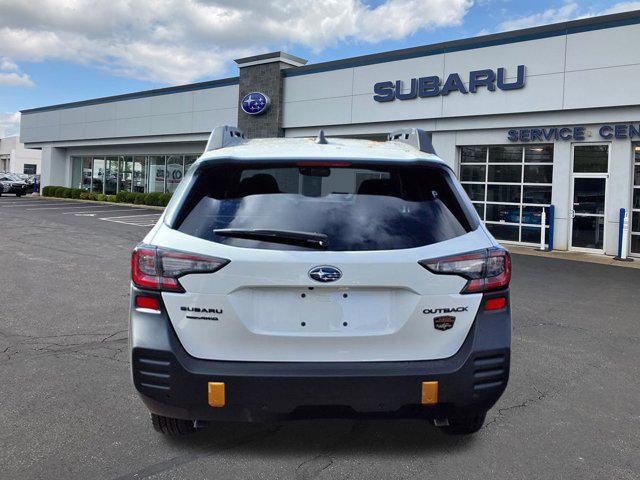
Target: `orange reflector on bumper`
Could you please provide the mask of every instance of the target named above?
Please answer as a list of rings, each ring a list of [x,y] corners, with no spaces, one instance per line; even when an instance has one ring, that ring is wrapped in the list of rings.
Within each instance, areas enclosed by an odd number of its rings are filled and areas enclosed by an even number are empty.
[[[438,381],[431,381],[427,382],[422,382],[422,388],[421,403],[424,405],[432,405],[438,403]]]
[[[222,382],[208,382],[208,402],[211,407],[223,407],[225,404],[225,384]]]

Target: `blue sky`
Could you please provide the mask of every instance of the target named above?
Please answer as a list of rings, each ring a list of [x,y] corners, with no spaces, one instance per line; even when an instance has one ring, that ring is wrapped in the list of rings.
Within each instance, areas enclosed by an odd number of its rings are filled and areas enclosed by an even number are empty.
[[[298,0],[289,3],[279,0],[166,0],[160,4],[151,0],[0,0],[0,109],[0,125],[9,135],[18,132],[19,110],[29,108],[237,75],[234,58],[281,49],[307,59],[312,63],[463,38],[627,10],[640,9],[640,1],[592,0],[579,1],[561,0]]]

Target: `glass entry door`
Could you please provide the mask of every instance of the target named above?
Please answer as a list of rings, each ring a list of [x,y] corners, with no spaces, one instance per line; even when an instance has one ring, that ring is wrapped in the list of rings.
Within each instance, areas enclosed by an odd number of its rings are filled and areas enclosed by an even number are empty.
[[[603,252],[604,248],[605,213],[605,205],[607,177],[585,177],[573,176],[573,194],[572,227],[571,246],[575,249],[585,249]]]
[[[608,175],[609,144],[574,144],[573,149],[573,175],[571,217],[571,248],[575,250],[583,250],[604,253],[606,192]]]

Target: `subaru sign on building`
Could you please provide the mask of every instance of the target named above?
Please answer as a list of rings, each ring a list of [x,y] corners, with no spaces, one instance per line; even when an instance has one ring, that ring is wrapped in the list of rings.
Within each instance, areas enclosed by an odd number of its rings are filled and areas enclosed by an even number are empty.
[[[454,169],[478,213],[495,237],[505,243],[534,245],[553,228],[555,249],[617,254],[621,208],[630,215],[630,243],[633,254],[640,255],[640,88],[640,49],[632,48],[640,37],[640,12],[635,11],[480,37],[307,65],[304,59],[279,51],[236,60],[240,74],[236,77],[22,111],[21,137],[27,147],[41,149],[43,184],[70,186],[106,193],[127,191],[174,191],[186,170],[203,150],[209,134],[216,125],[238,125],[250,138],[277,136],[297,137],[314,136],[323,128],[327,135],[380,139],[398,128],[418,127],[431,132],[435,151]]]
[[[250,115],[258,115],[264,113],[270,105],[270,101],[269,97],[259,92],[252,92],[244,96],[241,102],[241,107],[244,112]]]

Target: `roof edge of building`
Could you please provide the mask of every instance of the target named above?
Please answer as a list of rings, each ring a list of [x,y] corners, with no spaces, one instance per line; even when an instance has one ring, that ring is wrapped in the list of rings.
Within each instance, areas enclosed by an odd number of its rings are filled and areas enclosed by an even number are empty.
[[[237,85],[239,81],[239,77],[231,77],[222,79],[168,87],[157,89],[147,90],[111,96],[60,104],[21,110],[21,114],[26,114],[85,106],[93,105],[140,98],[144,98],[174,93],[178,93],[213,88],[233,85]]]

